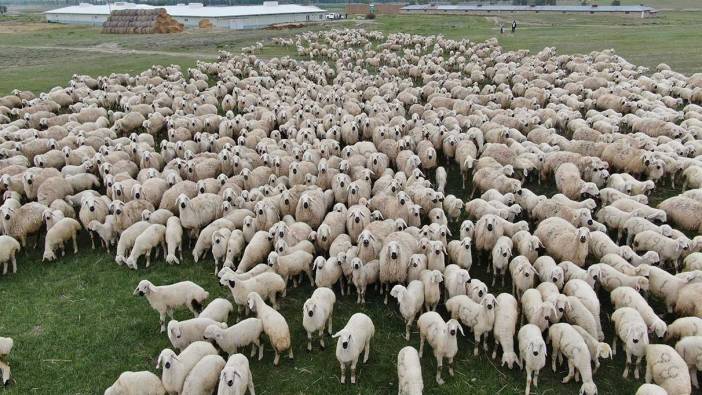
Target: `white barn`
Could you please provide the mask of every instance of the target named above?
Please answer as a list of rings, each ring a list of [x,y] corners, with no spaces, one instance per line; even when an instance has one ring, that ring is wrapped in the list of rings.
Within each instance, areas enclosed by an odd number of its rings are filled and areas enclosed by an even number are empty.
[[[95,5],[84,3],[75,6],[71,6],[48,11],[44,13],[48,22],[55,23],[100,26],[106,21],[111,11],[127,9],[142,9],[165,8],[170,16],[187,27],[198,27],[199,21],[208,20],[217,28],[232,29],[250,29],[261,28],[276,24],[310,22],[323,20],[325,11],[315,6],[308,6],[292,4],[279,5],[277,1],[265,1],[262,5],[246,6],[205,6],[201,3],[180,4],[173,6],[154,7],[149,5],[124,2],[117,2],[104,5]]]

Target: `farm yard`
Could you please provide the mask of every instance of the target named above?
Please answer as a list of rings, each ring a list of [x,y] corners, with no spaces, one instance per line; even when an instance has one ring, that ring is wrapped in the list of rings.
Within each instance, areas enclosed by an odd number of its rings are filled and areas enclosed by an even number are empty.
[[[344,21],[332,25],[312,25],[303,29],[226,32],[193,30],[171,35],[104,35],[94,28],[48,25],[31,15],[0,19],[0,189],[3,194],[3,217],[34,200],[60,211],[49,218],[49,225],[71,211],[66,205],[28,196],[23,175],[47,173],[30,156],[59,154],[60,179],[82,173],[79,166],[87,157],[125,166],[127,174],[106,174],[104,166],[95,164],[90,171],[100,183],[95,192],[118,201],[116,185],[146,184],[148,178],[208,180],[207,192],[229,198],[239,223],[220,227],[241,228],[246,209],[265,232],[288,212],[290,228],[306,229],[295,204],[290,212],[280,192],[289,188],[302,207],[305,195],[328,211],[359,212],[359,200],[332,183],[331,174],[346,172],[370,203],[365,222],[376,209],[388,220],[412,223],[410,212],[392,211],[403,198],[422,207],[422,225],[436,222],[425,235],[416,226],[391,234],[402,222],[370,225],[381,249],[398,233],[410,235],[418,245],[403,248],[400,255],[420,253],[423,236],[442,244],[442,220],[429,215],[446,212],[450,240],[463,240],[465,220],[473,222],[471,279],[483,281],[492,295],[514,294],[509,270],[503,286],[487,268],[493,246],[480,250],[486,222],[526,224],[533,235],[576,207],[588,207],[569,219],[573,226],[589,228],[588,272],[569,271],[566,278],[596,285],[604,341],[610,344],[617,335],[610,320],[612,277],[638,283],[654,311],[669,325],[680,316],[701,314],[695,309],[668,313],[655,277],[675,278],[648,266],[651,249],[663,260],[669,251],[657,244],[632,254],[617,237],[617,216],[660,219],[659,204],[673,197],[685,203],[663,212],[668,228],[647,221],[667,243],[682,243],[673,260],[694,270],[702,247],[699,224],[688,224],[699,206],[702,174],[702,79],[698,73],[702,58],[695,26],[699,13],[672,10],[652,19],[539,15],[519,16],[519,34],[499,36],[498,26],[514,17],[381,16],[372,21]],[[115,262],[115,249],[93,248],[87,229],[78,232],[78,254],[73,254],[70,237],[65,240],[65,255],[44,263],[46,230],[33,231],[28,246],[17,253],[17,272],[0,277],[0,335],[14,338],[14,347],[5,360],[13,370],[7,393],[91,394],[104,392],[124,371],[150,371],[161,377],[156,361],[163,348],[174,348],[166,333],[159,333],[158,313],[133,290],[143,278],[159,286],[189,280],[209,291],[209,300],[231,297],[230,288],[213,275],[212,253],[194,263],[188,232],[224,216],[222,209],[199,225],[191,226],[175,202],[169,202],[185,231],[181,264],[168,265],[162,255],[135,271]],[[335,283],[334,334],[357,312],[365,313],[375,325],[368,363],[358,363],[358,384],[341,384],[335,339],[325,335],[325,351],[315,342],[308,353],[302,306],[316,288],[305,278],[299,288],[287,283],[287,296],[277,298],[290,331],[295,360],[282,353],[279,367],[273,367],[273,348],[264,334],[264,360],[248,359],[258,394],[393,393],[398,389],[397,354],[407,344],[419,349],[420,332],[415,321],[409,342],[404,339],[404,320],[394,296],[386,304],[373,285],[368,286],[366,305],[356,304],[356,289],[344,296]],[[493,360],[494,338],[489,336],[489,351],[473,356],[473,334],[462,318],[465,336],[458,334],[453,376],[449,376],[444,359],[443,386],[435,382],[434,344],[426,344],[421,362],[424,393],[524,393],[525,371],[501,365],[502,349]],[[598,393],[635,393],[643,382],[646,360],[640,367],[641,378],[622,378],[626,357],[621,346],[613,358],[602,357],[593,378]],[[566,363],[551,371],[552,344],[548,342],[548,356],[533,393],[578,393],[582,383],[560,384],[569,371]],[[53,93],[26,106],[10,99],[15,88],[38,95],[71,80],[74,94]],[[151,113],[179,110],[185,114],[172,115],[179,136],[170,136]],[[463,210],[453,218],[448,206],[449,196],[479,205],[483,198],[489,208]],[[62,106],[40,116],[56,124],[47,130],[37,116],[21,121],[45,102],[64,101]],[[570,253],[543,236],[541,253],[561,262]],[[308,229],[317,231],[311,243],[328,266],[336,263],[319,237],[319,219]],[[76,122],[65,114],[91,111],[88,104],[106,111],[103,120]],[[217,157],[213,174],[189,176],[187,167]],[[644,155],[637,172],[618,160],[633,151]],[[543,197],[538,204],[556,206],[540,210],[516,194],[528,190]],[[442,204],[431,200],[441,183],[440,165],[447,175]],[[142,73],[140,82],[127,83],[118,75],[98,81],[89,77]],[[251,243],[247,231],[243,256],[272,248]],[[563,322],[588,326],[575,313],[555,314]],[[645,203],[640,212],[614,201],[616,197]],[[143,153],[156,157],[156,174],[147,174]],[[564,179],[597,184],[594,189],[568,188]],[[141,112],[153,122],[147,127],[127,121]],[[147,107],[137,99],[147,82],[152,86]],[[372,169],[373,192],[364,189],[365,166]],[[67,165],[59,149],[67,145],[77,156]],[[617,275],[595,264],[605,261],[630,275]],[[403,194],[379,186],[395,177]],[[194,317],[187,308],[178,308],[174,318],[181,321]],[[238,54],[259,42],[263,45],[252,53],[262,61]],[[286,168],[296,161],[307,170],[300,177]],[[125,94],[101,97],[96,91],[110,87]],[[142,218],[122,222],[114,239]],[[467,266],[448,257],[456,254],[449,246],[441,261]],[[30,140],[48,143],[29,156]],[[699,294],[693,270],[685,286]],[[466,162],[448,148],[452,141],[461,147]],[[192,204],[200,193],[193,183],[187,193]],[[635,269],[606,254],[628,256]],[[436,311],[449,320],[443,295]],[[605,219],[604,206],[624,207]],[[180,102],[158,92],[184,96],[186,88],[190,96]],[[284,170],[271,169],[274,158],[283,159]],[[76,199],[74,213],[85,212],[83,199]],[[576,175],[557,169],[570,161]],[[525,68],[537,64],[541,80]],[[501,189],[490,198],[481,194],[491,188]],[[655,383],[673,388],[654,372]],[[372,159],[389,160],[388,171]],[[238,170],[247,166],[258,169],[253,175]],[[608,147],[618,147],[620,155],[607,155]],[[444,91],[432,81],[449,80]],[[648,335],[652,343],[662,343],[655,332]],[[353,249],[348,249],[346,265],[352,264]],[[647,178],[656,181],[652,190],[643,183]],[[677,383],[690,382],[680,370]],[[388,266],[377,250],[373,259]],[[611,47],[630,64],[606,51]],[[94,187],[81,185],[69,195]],[[236,323],[236,306],[227,323]],[[655,69],[664,62],[674,71]],[[509,261],[520,254],[514,245]],[[196,94],[205,99],[194,108]],[[126,188],[123,199],[135,199]],[[674,274],[669,261],[660,264]],[[380,78],[395,82],[381,87]],[[605,246],[595,249],[595,236]],[[372,51],[389,50],[379,58]],[[688,192],[681,198],[686,177]],[[196,124],[177,123],[197,118]],[[641,182],[624,177],[630,172]]]

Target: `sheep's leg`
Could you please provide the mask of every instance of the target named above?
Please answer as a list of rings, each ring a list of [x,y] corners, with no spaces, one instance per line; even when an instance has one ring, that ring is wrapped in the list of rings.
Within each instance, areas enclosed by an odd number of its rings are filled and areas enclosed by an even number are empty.
[[[527,368],[526,372],[527,374],[526,378],[526,382],[525,395],[529,395],[530,393],[530,388],[532,381],[532,372],[531,370]]]
[[[237,323],[241,321],[242,311],[242,307],[243,306],[239,305],[237,307],[237,319],[236,321]]]
[[[533,381],[534,387],[538,387],[538,380],[539,370],[535,370],[533,373]]]
[[[165,312],[160,312],[160,318],[159,316],[160,326],[160,331],[161,333],[165,332],[166,328],[165,324],[166,312],[164,311]]]
[[[333,313],[330,313],[328,321],[328,334],[331,335],[332,335],[333,329],[332,331],[333,317]]]
[[[438,385],[443,385],[445,381],[443,380],[441,376],[442,364],[442,360],[443,358],[439,356],[436,357],[437,361],[437,364],[436,381]]]
[[[651,383],[652,379],[652,373],[650,365],[650,362],[647,360],[646,368],[645,373],[645,383]]]
[[[689,369],[689,373],[691,378],[691,382],[694,388],[699,388],[699,384],[697,378],[697,371],[695,367]]]
[[[385,290],[388,292],[385,292],[384,303],[386,305],[388,304],[388,300],[389,290]]]
[[[77,254],[78,252],[77,236],[75,233],[72,237],[73,246],[74,250],[74,254]]]
[[[307,349],[308,351],[312,351],[312,334],[311,332],[307,332],[307,336],[308,340]]]
[[[265,344],[259,341],[258,346],[258,359],[259,361],[263,359],[264,345]]]
[[[276,349],[275,351],[274,366],[278,366],[279,364],[280,355],[278,351]]]
[[[453,361],[453,357],[449,357],[451,358],[447,358],[448,370],[450,376],[453,377],[454,375]]]
[[[94,238],[93,232],[90,231],[88,232],[90,237],[91,243],[91,247],[94,251],[95,247]]]
[[[353,360],[351,364],[351,384],[356,384],[356,367],[358,360],[357,358]]]
[[[251,372],[249,371],[248,385],[248,389],[250,393],[250,395],[255,395],[255,389],[253,380]]]
[[[366,341],[366,343],[364,349],[365,350],[363,362],[364,364],[368,361],[370,350],[370,339]]]
[[[570,381],[575,375],[575,368],[571,360],[569,358],[568,363],[568,374],[562,381],[563,384],[570,382]]]
[[[479,347],[481,340],[481,334],[480,334],[476,332],[474,335],[474,356],[478,356],[479,352]]]
[[[494,347],[492,355],[492,358],[495,359],[497,355],[497,351],[498,347],[499,344],[497,339],[495,337],[494,342]]]
[[[487,332],[483,334],[483,343],[484,349],[487,353],[489,351],[488,342],[488,338],[489,332]]]
[[[324,335],[324,328],[322,328],[321,330],[320,328],[319,334],[320,342],[320,346],[321,350],[325,350]]]
[[[614,356],[616,355],[617,345],[617,335],[613,336],[612,347],[612,356]]]
[[[147,269],[150,265],[150,262],[151,250],[148,250],[146,253],[146,267]],[[135,265],[136,267],[136,262]]]
[[[627,349],[626,351],[626,358],[625,367],[624,371],[622,375],[623,378],[627,378],[628,376],[629,368],[631,364],[631,356]]]
[[[288,350],[288,358],[292,360],[293,359],[294,359],[293,349],[291,345]]]
[[[260,347],[260,343],[259,339],[255,339],[252,343],[251,347],[250,358],[253,358],[256,354],[256,348],[259,347]]]
[[[289,279],[288,275],[283,278],[284,279],[285,287],[283,291],[282,296],[285,297],[287,293],[287,287]],[[277,308],[276,309],[277,311]]]
[[[412,324],[414,320],[414,316],[413,316],[407,320],[406,327],[405,339],[408,341],[410,340],[410,331]]]
[[[276,292],[273,292],[270,297],[270,299],[272,306],[275,310],[278,310],[279,308],[276,298]],[[285,295],[285,290],[283,295],[284,297]]]
[[[635,363],[634,374],[635,379],[639,380],[639,369],[643,356],[639,357],[638,356]],[[697,378],[696,376],[696,372],[690,376],[694,378],[695,382]]]
[[[340,380],[341,384],[345,384],[345,364],[344,362],[340,362],[340,372],[341,370],[340,376]]]
[[[557,369],[557,356],[558,352],[554,349],[554,350],[552,353],[552,371],[555,373]]]
[[[0,360],[0,370],[2,370],[2,384],[6,386],[9,384],[11,375],[11,371],[10,366],[3,361]]]
[[[425,339],[424,335],[423,335],[420,330],[420,340],[419,357],[421,358],[423,354],[423,350]]]

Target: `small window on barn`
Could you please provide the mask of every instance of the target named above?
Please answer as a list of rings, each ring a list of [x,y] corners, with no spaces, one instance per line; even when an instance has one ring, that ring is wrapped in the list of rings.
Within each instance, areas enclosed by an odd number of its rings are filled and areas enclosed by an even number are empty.
[[[187,22],[190,20],[187,18],[185,18],[184,21]]]

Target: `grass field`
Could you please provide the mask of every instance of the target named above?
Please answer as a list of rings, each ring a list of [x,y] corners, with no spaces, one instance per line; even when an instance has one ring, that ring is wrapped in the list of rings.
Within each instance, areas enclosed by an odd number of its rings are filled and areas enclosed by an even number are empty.
[[[165,335],[158,333],[158,316],[143,299],[131,295],[138,281],[145,278],[159,284],[189,279],[205,287],[213,297],[228,295],[228,290],[219,287],[212,273],[212,259],[196,265],[189,259],[176,268],[160,262],[134,273],[116,265],[111,256],[100,250],[91,251],[89,241],[82,239],[80,254],[42,265],[40,247],[20,256],[17,274],[0,278],[0,335],[14,337],[16,346],[9,360],[16,382],[4,392],[12,394],[99,394],[124,370],[154,370],[156,357],[169,344]],[[137,72],[155,63],[192,66],[197,58],[212,59],[219,49],[234,51],[259,40],[268,43],[271,37],[294,34],[302,30],[275,31],[217,32],[191,31],[175,35],[141,36],[102,35],[96,28],[40,24],[36,16],[23,16],[0,19],[0,95],[17,88],[41,91],[66,82],[75,72],[96,75],[114,72]],[[371,316],[377,327],[369,363],[359,368],[359,385],[342,387],[338,382],[338,368],[334,354],[334,343],[327,339],[327,351],[320,351],[317,345],[312,353],[305,352],[306,339],[301,324],[301,306],[312,289],[307,285],[289,292],[280,305],[293,331],[295,362],[282,359],[282,367],[272,369],[272,351],[268,345],[264,360],[251,362],[259,394],[387,394],[396,392],[395,358],[398,350],[407,344],[402,337],[404,325],[393,300],[387,308],[375,291],[370,291],[368,307],[355,306],[355,295],[340,297],[335,316],[335,329],[340,329],[351,314],[360,310]],[[528,48],[534,52],[546,46],[556,46],[562,54],[613,47],[630,61],[652,67],[662,61],[685,73],[699,72],[702,63],[697,22],[700,13],[669,12],[656,19],[543,15],[517,16],[520,26],[518,34],[498,37],[506,49]],[[435,361],[427,354],[423,361],[426,394],[454,394],[468,391],[483,394],[511,394],[523,392],[524,372],[496,367],[497,362],[483,354],[472,357],[472,337],[460,341],[456,375],[440,388],[434,383]],[[512,15],[503,15],[497,18],[449,16],[410,16],[380,17],[374,21],[344,22],[337,26],[358,26],[390,33],[400,31],[421,34],[442,34],[450,38],[486,39],[498,34],[499,21],[511,21]],[[620,352],[614,361],[606,361],[594,378],[601,394],[633,393],[643,380],[622,380],[623,357]],[[536,393],[577,393],[578,384],[561,385],[559,380],[566,374],[562,368],[557,374],[544,370]],[[290,50],[267,46],[261,55],[269,57],[291,54]],[[452,178],[447,191],[465,199],[458,180]],[[482,263],[477,261],[472,275],[489,283]],[[659,201],[673,192],[660,188],[652,201]],[[418,335],[415,330],[410,345],[418,346]],[[554,191],[550,186],[538,191],[545,194]],[[175,318],[184,319],[189,315],[181,311]],[[492,287],[494,293],[510,290]],[[329,28],[325,24],[310,29]]]

